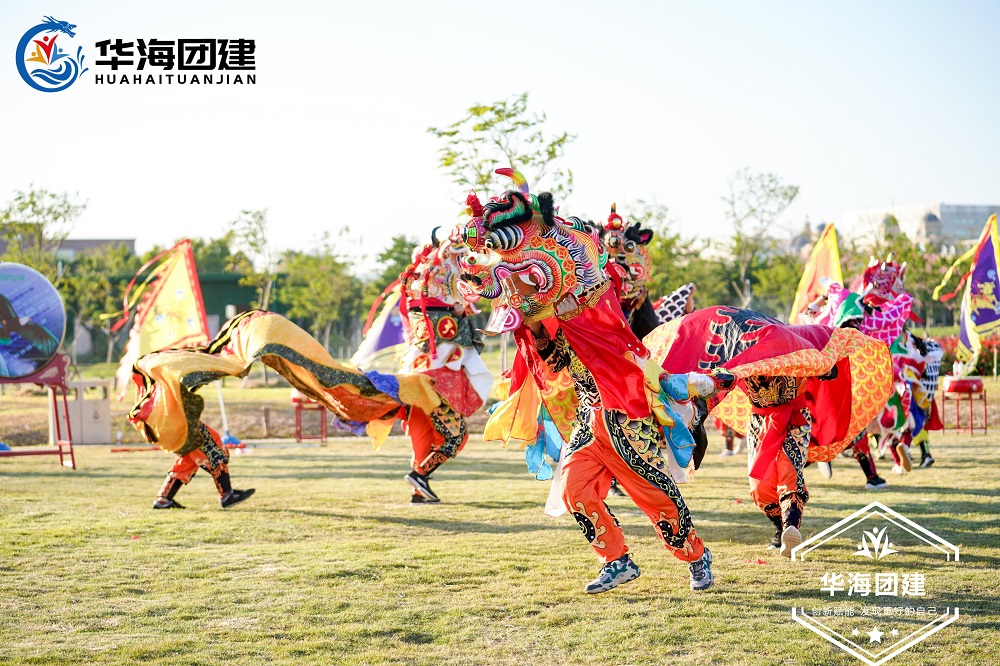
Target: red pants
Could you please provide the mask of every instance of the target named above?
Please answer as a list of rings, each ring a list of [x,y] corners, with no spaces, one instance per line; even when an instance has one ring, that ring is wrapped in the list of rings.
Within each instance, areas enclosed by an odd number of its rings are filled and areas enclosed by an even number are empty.
[[[603,419],[598,412],[593,419],[594,442],[569,454],[562,469],[563,501],[566,507],[574,516],[601,561],[605,563],[618,559],[628,552],[623,533],[617,521],[604,501],[613,477],[652,522],[655,530],[670,551],[680,560],[690,562],[702,557],[704,550],[703,542],[695,533],[684,501],[666,472],[659,472],[666,477],[665,490],[639,475],[633,465],[646,473],[656,473],[651,466],[645,468],[627,451],[634,464],[629,464],[615,449]]]
[[[412,467],[417,473],[426,475],[432,472],[445,461],[457,455],[464,447],[468,439],[463,417],[455,412],[451,414],[447,412],[441,413],[437,410],[435,414],[439,419],[451,417],[456,420],[455,424],[441,422],[437,428],[429,415],[419,408],[411,407],[405,423],[407,433],[411,440],[413,452]],[[455,436],[450,432],[449,425],[456,431]],[[461,419],[461,424],[457,423],[457,419]]]

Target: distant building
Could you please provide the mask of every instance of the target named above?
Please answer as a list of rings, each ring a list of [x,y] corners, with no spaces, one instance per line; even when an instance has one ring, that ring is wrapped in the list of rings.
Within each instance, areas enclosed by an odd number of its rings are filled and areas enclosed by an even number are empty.
[[[79,257],[93,254],[102,250],[122,246],[126,247],[131,255],[135,255],[135,238],[129,239],[65,239],[57,253],[59,259],[70,262],[75,260]]]
[[[925,204],[873,208],[845,213],[842,221],[843,233],[857,237],[882,239],[889,235],[903,233],[915,243],[932,247],[947,254],[954,252],[959,247],[966,247],[979,236],[986,221],[991,214],[1000,213],[1000,205],[979,205],[931,203]]]
[[[135,255],[135,238],[129,239],[66,239],[62,241],[60,248],[56,254],[57,258],[66,262],[71,262],[81,256],[90,255],[102,250],[120,246],[126,247],[131,255]],[[0,256],[7,251],[8,243],[0,238]]]

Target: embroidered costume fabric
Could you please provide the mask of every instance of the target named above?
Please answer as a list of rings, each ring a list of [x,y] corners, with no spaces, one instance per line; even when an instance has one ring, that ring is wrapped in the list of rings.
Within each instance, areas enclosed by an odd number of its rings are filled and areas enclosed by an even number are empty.
[[[129,421],[149,442],[178,455],[184,455],[202,446],[197,430],[205,400],[195,391],[206,384],[226,376],[244,377],[255,360],[273,368],[302,393],[322,403],[340,418],[349,421],[373,421],[394,413],[403,405],[415,405],[430,411],[441,403],[430,378],[416,374],[389,376],[374,372],[364,373],[339,363],[310,335],[280,315],[262,311],[251,311],[237,316],[225,324],[216,338],[206,346],[162,351],[142,356],[133,367],[133,380],[139,397],[129,414]]]
[[[892,388],[892,369],[888,348],[882,343],[851,329],[833,329],[823,326],[788,326],[775,319],[752,311],[722,306],[699,310],[658,328],[643,340],[655,361],[670,373],[723,369],[739,378],[755,376],[783,376],[803,378],[803,389],[814,417],[813,434],[815,441],[809,448],[809,461],[828,461],[838,454],[883,408]],[[711,412],[735,430],[743,432],[751,412],[751,404],[744,389],[738,384]],[[832,372],[836,368],[836,378],[822,382],[819,378]]]

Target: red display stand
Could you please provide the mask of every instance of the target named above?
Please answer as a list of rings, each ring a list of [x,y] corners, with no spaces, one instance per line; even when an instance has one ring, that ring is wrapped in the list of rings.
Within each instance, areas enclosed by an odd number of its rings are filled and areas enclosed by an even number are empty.
[[[943,378],[942,405],[941,411],[944,431],[951,431],[974,434],[980,427],[975,425],[974,412],[978,401],[982,406],[983,419],[981,429],[984,435],[988,433],[988,414],[986,394],[982,378],[978,377],[955,377],[947,376]],[[953,426],[947,426],[947,402],[955,402],[955,421]],[[968,422],[967,427],[962,427],[960,417],[964,402],[968,408]]]
[[[14,384],[31,383],[48,388],[54,417],[56,446],[35,449],[29,448],[14,448],[9,451],[0,451],[0,457],[10,457],[36,455],[58,455],[62,465],[76,469],[67,398],[67,373],[70,363],[70,358],[67,354],[59,353],[45,367],[31,375],[16,379],[0,378],[1,384]],[[57,389],[61,394],[61,402],[57,397]],[[65,427],[65,440],[63,436],[63,423]]]
[[[295,391],[292,397],[292,401],[295,407],[295,437],[297,442],[301,442],[305,440],[318,440],[322,442],[327,442],[327,426],[326,407],[322,404],[305,396],[297,391]],[[304,435],[302,425],[302,416],[304,411],[314,411],[318,412],[319,420],[319,435]]]

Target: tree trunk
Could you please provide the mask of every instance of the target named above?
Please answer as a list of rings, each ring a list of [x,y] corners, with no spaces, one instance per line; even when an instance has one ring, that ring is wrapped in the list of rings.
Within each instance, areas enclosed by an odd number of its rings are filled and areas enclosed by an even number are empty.
[[[110,364],[112,360],[112,358],[114,347],[114,339],[112,333],[111,326],[109,322],[105,330],[108,340],[107,358],[106,362]]]

